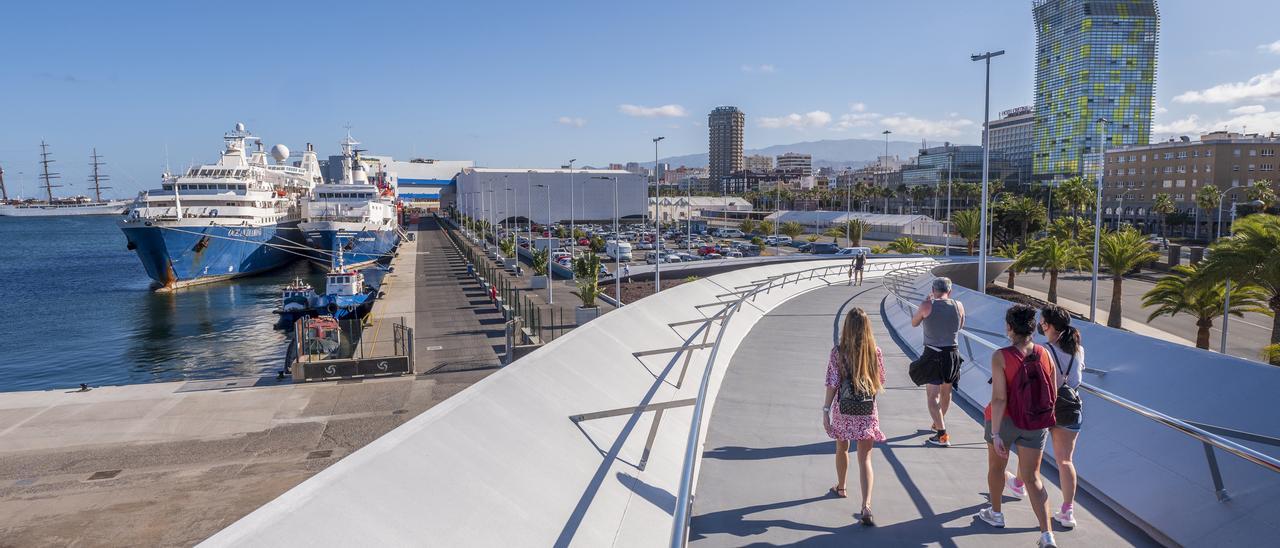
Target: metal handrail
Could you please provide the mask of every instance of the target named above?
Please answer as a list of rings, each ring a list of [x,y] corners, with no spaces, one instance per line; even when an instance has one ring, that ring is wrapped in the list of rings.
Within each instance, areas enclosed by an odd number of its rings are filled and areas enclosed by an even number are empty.
[[[687,544],[694,472],[696,468],[702,420],[711,373],[726,329],[734,314],[747,301],[776,287],[784,287],[789,283],[851,272],[853,264],[841,264],[814,268],[771,276],[757,282],[735,299],[724,301],[725,307],[709,318],[708,322],[722,316],[721,325],[706,362],[695,401],[674,512],[671,540],[671,548],[682,548]],[[892,266],[903,263],[866,263],[865,271],[887,270]],[[937,265],[936,260],[914,260],[907,264],[914,266]],[[691,342],[692,337],[680,347],[679,353],[685,351]]]
[[[1212,450],[1216,448],[1228,452],[1273,472],[1280,473],[1280,460],[1252,449],[1180,419],[1150,408],[1095,386],[1083,382],[1078,386],[1085,391],[1126,410],[1168,427],[1202,442],[1205,446],[1206,454],[1217,496],[1220,501],[1229,500],[1216,460]],[[884,283],[890,294],[900,302],[914,311],[918,306],[899,293],[902,285],[905,281],[904,277],[911,272],[911,268],[903,268],[904,275],[898,275],[899,270],[886,275],[884,279],[891,283]],[[965,329],[961,329],[958,334],[969,341],[974,341],[994,352],[1001,347]],[[977,368],[983,369],[979,364],[983,360],[971,359]],[[968,357],[975,358],[971,349]],[[984,369],[990,376],[989,367]],[[918,273],[911,274],[913,279]]]

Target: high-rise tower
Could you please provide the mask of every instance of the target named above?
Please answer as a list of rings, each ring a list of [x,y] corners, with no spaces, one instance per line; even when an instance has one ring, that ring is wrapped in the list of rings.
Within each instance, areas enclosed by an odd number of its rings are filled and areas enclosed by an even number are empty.
[[[1036,52],[1035,113],[1033,171],[1038,180],[1097,174],[1103,149],[1127,145],[1146,145],[1150,139],[1154,96],[1159,19],[1156,0],[1034,0],[1033,11],[1037,37]],[[1100,117],[1111,121],[1106,130],[1106,143],[1101,142]]]
[[[708,116],[709,142],[708,164],[710,180],[713,188],[720,188],[721,178],[743,169],[743,131],[745,123],[745,114],[734,106],[722,106],[714,109]]]

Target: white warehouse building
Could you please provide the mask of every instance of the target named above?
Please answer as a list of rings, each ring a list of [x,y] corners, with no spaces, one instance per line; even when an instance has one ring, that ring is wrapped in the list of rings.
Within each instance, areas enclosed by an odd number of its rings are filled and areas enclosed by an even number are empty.
[[[614,187],[617,180],[617,209],[619,217],[634,220],[644,217],[648,202],[648,182],[646,177],[622,170],[582,169],[468,168],[463,169],[457,176],[453,194],[445,196],[446,204],[456,204],[461,212],[469,216],[500,222],[504,219],[531,219],[536,223],[580,221],[611,222],[614,217]]]

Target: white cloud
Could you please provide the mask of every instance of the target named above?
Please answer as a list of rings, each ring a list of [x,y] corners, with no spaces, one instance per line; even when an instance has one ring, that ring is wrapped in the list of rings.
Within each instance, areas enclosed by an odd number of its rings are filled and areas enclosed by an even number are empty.
[[[1264,44],[1257,46],[1257,49],[1262,52],[1273,54],[1280,54],[1280,40],[1267,44]]]
[[[974,121],[954,116],[939,120],[931,120],[902,115],[895,115],[879,119],[880,123],[887,129],[903,137],[946,138],[957,137],[977,130],[978,126]]]
[[[560,116],[557,120],[558,124],[580,128],[585,126],[587,122],[584,118],[576,117]]]
[[[649,107],[629,104],[623,104],[618,107],[620,112],[629,116],[650,118],[657,117],[682,117],[687,115],[686,110],[681,105],[671,104],[653,107]]]
[[[820,110],[816,110],[804,114],[792,113],[785,116],[777,117],[761,117],[758,122],[759,126],[766,128],[781,128],[788,127],[797,129],[818,128],[826,126],[831,123],[832,118],[831,114]]]
[[[775,67],[770,64],[766,64],[752,65],[744,64],[740,66],[741,71],[747,73],[775,73]]]
[[[850,110],[857,112],[865,112],[866,108],[865,103],[859,102],[855,102],[850,105]]]
[[[1189,91],[1175,97],[1173,101],[1181,103],[1227,103],[1250,100],[1254,101],[1280,98],[1280,68],[1273,72],[1255,76],[1244,82],[1234,82],[1216,85],[1200,91]]]
[[[1254,114],[1262,113],[1266,111],[1266,107],[1262,105],[1247,105],[1231,109],[1228,112],[1235,115]]]
[[[880,115],[876,113],[858,112],[841,115],[838,121],[832,128],[837,131],[844,131],[854,127],[858,127],[871,125],[874,120],[878,119]]]
[[[1193,113],[1185,118],[1162,124],[1154,124],[1152,128],[1153,133],[1158,134],[1186,134],[1199,132],[1202,126],[1199,117]]]
[[[1158,115],[1167,113],[1168,109],[1164,107],[1157,102],[1154,102],[1154,112]]]

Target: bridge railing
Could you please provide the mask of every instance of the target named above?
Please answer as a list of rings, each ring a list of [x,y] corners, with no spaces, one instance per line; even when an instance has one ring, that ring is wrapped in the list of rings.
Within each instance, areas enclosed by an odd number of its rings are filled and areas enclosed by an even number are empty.
[[[1218,463],[1216,451],[1221,450],[1273,472],[1280,472],[1280,460],[1230,440],[1207,429],[1224,430],[1171,416],[1088,383],[1081,383],[1080,389],[1131,413],[1168,427],[1202,444],[1217,498],[1221,503],[1230,500]],[[916,290],[915,281],[930,270],[929,266],[916,265],[898,269],[885,275],[882,282],[894,299],[913,313],[919,306],[916,302],[924,298],[923,292]],[[959,333],[961,354],[968,365],[961,372],[977,370],[990,378],[990,355],[1002,346],[997,344],[968,329],[962,329]],[[1277,439],[1249,439],[1263,443],[1277,446]],[[1085,369],[1085,371],[1103,375],[1105,371]]]
[[[710,350],[695,399],[676,500],[670,544],[674,548],[681,548],[687,544],[692,500],[692,491],[697,468],[703,418],[714,365],[728,325],[734,314],[743,304],[754,300],[757,296],[788,285],[816,279],[832,283],[828,278],[842,276],[846,280],[852,273],[852,260],[841,264],[816,267],[768,277],[737,288],[734,298],[724,301],[722,307],[711,316],[706,318],[705,322],[720,321],[720,327]],[[921,268],[936,265],[937,261],[930,259],[907,259],[902,261],[888,262],[866,262],[863,272],[890,271],[905,268]],[[681,349],[693,344],[692,336]]]

